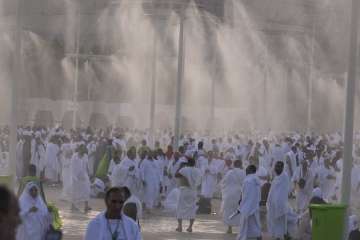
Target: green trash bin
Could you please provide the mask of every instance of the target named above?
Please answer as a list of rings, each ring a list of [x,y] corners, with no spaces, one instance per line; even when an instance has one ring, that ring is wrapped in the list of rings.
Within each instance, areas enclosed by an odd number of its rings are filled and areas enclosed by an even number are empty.
[[[14,186],[13,177],[12,175],[8,175],[6,176],[2,175],[2,177],[0,174],[0,185],[4,185],[8,187],[9,189],[13,189]]]
[[[347,207],[346,205],[336,204],[322,204],[318,205],[314,204],[315,205],[310,205],[312,216],[312,240],[341,240],[343,235],[344,227],[344,219]]]

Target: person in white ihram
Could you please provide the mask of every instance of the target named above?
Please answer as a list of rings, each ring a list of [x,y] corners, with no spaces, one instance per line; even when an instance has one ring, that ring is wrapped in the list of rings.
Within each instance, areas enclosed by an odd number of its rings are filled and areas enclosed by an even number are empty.
[[[242,191],[243,186],[243,182],[246,176],[245,171],[241,168],[242,164],[240,160],[236,160],[234,163],[234,169],[229,170],[224,177],[221,182],[222,192],[222,201],[221,208],[223,215],[223,221],[228,227],[227,233],[232,234],[232,226],[239,226],[240,219],[240,215],[235,216],[231,219],[229,218],[232,213],[238,209]]]
[[[60,166],[58,159],[59,153],[60,153],[60,149],[58,145],[56,143],[56,137],[53,136],[50,140],[51,141],[47,144],[45,156],[46,160],[45,172],[45,176],[51,183],[55,183],[58,182],[59,178]]]
[[[157,206],[157,202],[159,198],[160,192],[160,173],[154,160],[154,154],[150,153],[146,159],[142,162],[140,169],[141,177],[143,182],[144,190],[143,200],[145,209],[146,212],[149,213]]]
[[[69,139],[65,138],[64,137],[64,142],[61,147],[61,153],[60,157],[62,164],[62,173],[63,191],[61,197],[66,200],[71,200],[70,195],[71,197],[72,181],[72,174],[71,163],[73,152],[74,145],[70,143]]]
[[[32,143],[32,150],[31,161],[30,163],[36,166],[37,172],[36,176],[40,177],[42,172],[45,167],[46,162],[44,161],[46,160],[45,157],[46,149],[45,145],[42,141],[41,138],[41,134],[38,132],[36,132],[36,136]]]
[[[240,222],[240,228],[237,240],[246,240],[250,238],[260,240],[262,239],[261,234],[260,210],[261,192],[261,183],[256,174],[256,166],[251,165],[246,168],[246,175],[243,185],[242,197],[239,208]]]
[[[224,162],[215,158],[214,153],[210,152],[208,154],[208,163],[205,165],[200,169],[202,174],[201,194],[204,198],[211,199],[212,199],[217,187],[217,181],[218,175],[224,167]]]
[[[91,188],[91,184],[88,173],[88,161],[87,150],[86,146],[81,142],[78,148],[73,156],[71,160],[71,172],[72,174],[71,179],[72,183],[71,186],[70,197],[72,205],[72,211],[79,211],[76,205],[79,203],[84,202],[85,204],[84,211],[87,212],[91,210],[88,204],[90,198]]]
[[[142,238],[139,228],[136,222],[122,213],[122,209],[125,201],[125,197],[121,189],[117,187],[113,187],[108,190],[105,197],[106,211],[100,213],[88,224],[86,233],[85,240],[141,240]]]
[[[186,220],[190,220],[190,224],[187,229],[188,233],[193,231],[192,227],[195,219],[197,208],[196,201],[197,203],[197,189],[201,182],[201,173],[199,169],[195,168],[195,160],[192,158],[188,158],[188,163],[183,163],[184,167],[181,167],[175,175],[179,179],[180,185],[179,190],[180,188],[180,194],[176,211],[176,215],[178,222],[178,227],[175,231],[182,232],[182,221],[186,219]]]
[[[136,161],[135,162],[136,154],[136,149],[132,148],[131,148],[127,151],[127,155],[119,164],[115,166],[114,170],[112,172],[111,178],[111,182],[112,186],[123,187],[125,186],[128,187],[131,193],[136,195],[138,193],[139,183],[140,181],[139,176],[139,172]]]
[[[267,203],[267,218],[268,230],[271,236],[276,239],[284,239],[284,237],[292,232],[294,225],[294,215],[289,206],[288,197],[290,186],[289,176],[287,174],[284,170],[284,164],[281,160],[275,163],[275,171],[276,175],[272,183],[269,193]]]

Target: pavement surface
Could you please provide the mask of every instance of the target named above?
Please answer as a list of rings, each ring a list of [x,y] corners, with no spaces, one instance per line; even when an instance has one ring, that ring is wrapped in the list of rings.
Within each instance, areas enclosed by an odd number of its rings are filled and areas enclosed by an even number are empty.
[[[237,229],[233,229],[234,234],[225,234],[227,228],[223,225],[221,216],[219,213],[220,200],[214,200],[214,213],[210,215],[198,215],[195,223],[193,227],[193,233],[184,232],[180,233],[176,232],[177,222],[173,214],[166,213],[160,209],[156,209],[151,215],[145,215],[141,221],[143,240],[188,240],[192,239],[205,240],[235,240]],[[91,219],[95,217],[99,213],[104,210],[105,206],[102,199],[91,199],[90,202],[92,209],[89,213],[77,212],[72,212],[70,203],[62,200],[60,200],[61,194],[61,188],[55,187],[46,187],[45,190],[48,202],[55,203],[60,210],[60,214],[63,220],[63,226],[64,240],[79,240],[84,238],[87,225]],[[188,222],[184,221],[183,225],[184,231],[189,223]],[[80,209],[84,209],[82,205]],[[270,239],[266,237],[262,239]]]

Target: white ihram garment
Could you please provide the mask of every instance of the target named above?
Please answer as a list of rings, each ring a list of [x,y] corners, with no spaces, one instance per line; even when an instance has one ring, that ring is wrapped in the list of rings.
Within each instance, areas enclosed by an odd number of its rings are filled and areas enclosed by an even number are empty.
[[[314,176],[310,168],[307,169],[307,173],[305,174],[302,167],[299,167],[295,173],[294,177],[294,181],[299,182],[300,178],[305,180],[305,187],[302,189],[298,188],[297,190],[296,199],[297,210],[301,213],[306,211],[307,209],[312,196],[312,193],[314,185]]]
[[[256,174],[247,175],[244,181],[242,198],[239,209],[240,213],[240,228],[237,240],[246,240],[249,238],[256,238],[261,237],[261,229],[260,214],[259,210],[260,210],[259,204],[261,200],[261,183]]]
[[[71,159],[72,181],[71,200],[74,204],[79,202],[88,201],[90,197],[90,192],[91,190],[90,185],[91,185],[88,174],[88,157],[85,153],[82,157],[77,153],[75,153]]]
[[[129,188],[130,192],[134,195],[139,196],[138,194],[140,187],[139,170],[137,166],[136,160],[132,160],[127,157],[125,157],[120,163],[115,166],[112,172],[112,174],[110,178],[112,186],[123,187],[125,186]],[[135,168],[131,171],[129,169],[131,168]]]
[[[267,206],[268,230],[272,237],[276,238],[280,238],[282,239],[287,232],[286,220],[289,206],[288,205],[288,195],[290,186],[289,185],[289,176],[284,172],[280,175],[275,177],[272,183],[268,197]]]
[[[144,201],[146,208],[150,209],[154,208],[157,203],[158,198],[160,193],[160,175],[159,170],[154,160],[145,159],[142,163],[141,166],[141,175],[142,179],[145,183],[144,188]]]
[[[35,143],[33,149],[32,147],[32,151],[31,164],[32,164],[36,166],[36,174],[39,178],[40,177],[40,173],[44,170],[46,164],[45,160],[45,156],[46,152],[44,144],[39,144]]]
[[[222,194],[222,201],[221,208],[223,215],[223,220],[226,225],[231,226],[239,226],[240,217],[239,215],[229,220],[229,216],[235,212],[238,208],[241,197],[243,182],[245,178],[245,171],[239,168],[235,168],[227,172],[222,181],[221,180]]]
[[[177,219],[184,219],[188,220],[191,219],[195,219],[197,208],[197,188],[200,184],[201,178],[201,173],[199,169],[192,167],[185,167],[181,169],[180,168],[179,172],[183,177],[187,179],[189,186],[180,186],[180,193],[179,200],[177,206],[176,215]]]
[[[169,180],[169,187],[168,192],[170,192],[177,187],[177,178],[176,180],[175,175],[179,168],[181,164],[180,158],[176,163],[174,158],[172,158],[168,165],[167,172],[168,170]]]
[[[116,240],[140,240],[142,239],[140,231],[138,226],[136,222],[130,218],[122,214],[121,219],[112,219],[108,220],[105,216],[105,212],[102,212],[95,217],[88,225],[85,237],[85,240],[112,240],[112,233],[117,233],[117,237]],[[110,231],[111,228],[111,233]]]
[[[203,175],[201,187],[201,195],[205,198],[209,198],[210,200],[213,196],[216,189],[217,183],[217,176],[223,168],[224,167],[219,161],[221,160],[217,160],[213,159],[209,164],[202,169],[202,175]]]
[[[50,180],[55,182],[58,181],[58,176],[60,172],[60,166],[58,158],[59,148],[56,144],[50,142],[47,144],[45,156],[46,160],[45,173],[45,177]]]
[[[323,194],[324,198],[324,199],[329,200],[331,197],[333,185],[335,184],[335,180],[331,179],[328,179],[329,176],[334,177],[335,175],[332,171],[324,166],[320,166],[317,172],[318,182],[319,182],[319,186]]]
[[[69,143],[67,143],[62,145],[61,150],[62,152],[61,156],[62,162],[62,177],[63,187],[62,198],[67,200],[71,200],[72,179],[71,164],[72,155],[73,145]]]

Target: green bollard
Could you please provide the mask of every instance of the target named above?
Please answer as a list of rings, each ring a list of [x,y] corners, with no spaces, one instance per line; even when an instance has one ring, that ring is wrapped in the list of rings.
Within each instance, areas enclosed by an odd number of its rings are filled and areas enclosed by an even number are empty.
[[[347,208],[347,205],[337,204],[323,204],[319,205],[313,204],[315,205],[310,205],[310,209],[312,214],[312,240],[341,240],[343,236],[344,226],[344,220]]]

